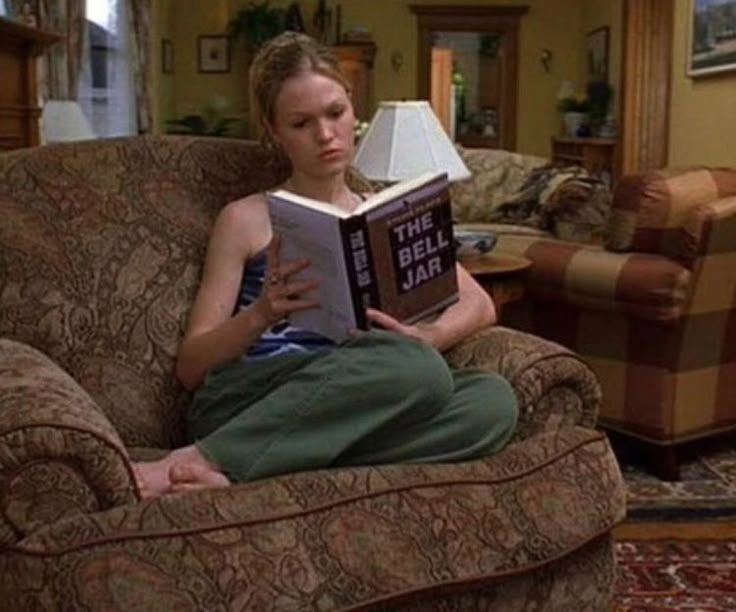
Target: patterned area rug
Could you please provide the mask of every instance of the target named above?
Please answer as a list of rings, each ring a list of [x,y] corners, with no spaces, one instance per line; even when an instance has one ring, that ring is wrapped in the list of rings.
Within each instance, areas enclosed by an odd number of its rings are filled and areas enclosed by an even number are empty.
[[[736,450],[732,442],[716,441],[698,448],[695,456],[684,460],[681,467],[681,480],[677,482],[662,481],[622,458],[622,472],[628,488],[628,519],[636,521],[690,521],[733,520],[736,516]]]
[[[651,541],[620,541],[616,544],[618,573],[615,589],[613,612],[665,612],[672,611],[733,612],[736,608],[736,542],[712,540],[678,541],[671,540]]]

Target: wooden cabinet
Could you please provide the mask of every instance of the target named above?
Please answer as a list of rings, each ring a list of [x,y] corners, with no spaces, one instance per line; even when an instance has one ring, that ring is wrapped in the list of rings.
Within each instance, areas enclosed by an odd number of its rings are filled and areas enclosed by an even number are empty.
[[[2,78],[0,89],[0,151],[39,145],[39,118],[42,111],[38,105],[36,66],[37,58],[46,47],[60,40],[58,36],[0,17],[0,74]]]
[[[616,140],[603,138],[582,138],[552,137],[552,159],[553,163],[580,165],[592,174],[606,178],[611,182],[615,179],[616,171]]]
[[[342,44],[333,47],[333,52],[337,58],[341,70],[350,83],[352,91],[352,99],[356,118],[362,121],[369,121],[372,116],[372,70],[377,46],[372,42],[361,43]]]

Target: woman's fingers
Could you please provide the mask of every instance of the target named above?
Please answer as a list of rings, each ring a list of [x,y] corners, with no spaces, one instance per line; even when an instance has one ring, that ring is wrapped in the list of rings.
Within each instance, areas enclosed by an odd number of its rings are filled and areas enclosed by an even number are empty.
[[[284,278],[288,277],[301,271],[310,266],[310,262],[307,258],[297,260],[287,261],[282,264],[279,269],[282,276]]]
[[[301,298],[296,299],[289,299],[288,304],[288,308],[284,309],[286,314],[292,312],[310,309],[319,308],[320,306],[319,302],[315,299]]]
[[[281,287],[280,292],[284,295],[289,297],[293,296],[295,297],[313,290],[317,288],[319,283],[314,279],[308,279],[310,280],[297,281],[286,283]]]
[[[377,309],[371,308],[366,308],[366,315],[369,321],[376,323],[385,329],[398,332],[402,332],[405,326],[402,325],[398,320],[383,312]]]

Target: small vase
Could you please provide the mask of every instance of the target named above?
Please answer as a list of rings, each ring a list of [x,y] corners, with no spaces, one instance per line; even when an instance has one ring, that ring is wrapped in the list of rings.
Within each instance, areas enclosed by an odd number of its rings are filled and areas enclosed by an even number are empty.
[[[568,112],[563,114],[563,121],[566,135],[573,138],[578,136],[579,130],[587,122],[587,114],[580,112]]]

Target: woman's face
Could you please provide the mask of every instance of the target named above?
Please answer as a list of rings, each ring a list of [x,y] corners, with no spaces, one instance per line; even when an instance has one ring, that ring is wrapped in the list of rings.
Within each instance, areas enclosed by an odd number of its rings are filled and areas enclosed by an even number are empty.
[[[354,136],[354,113],[348,94],[342,85],[329,77],[310,71],[306,71],[283,82],[274,104],[274,119],[270,133],[289,158],[295,171],[318,177],[328,177],[345,171],[352,161]]]

